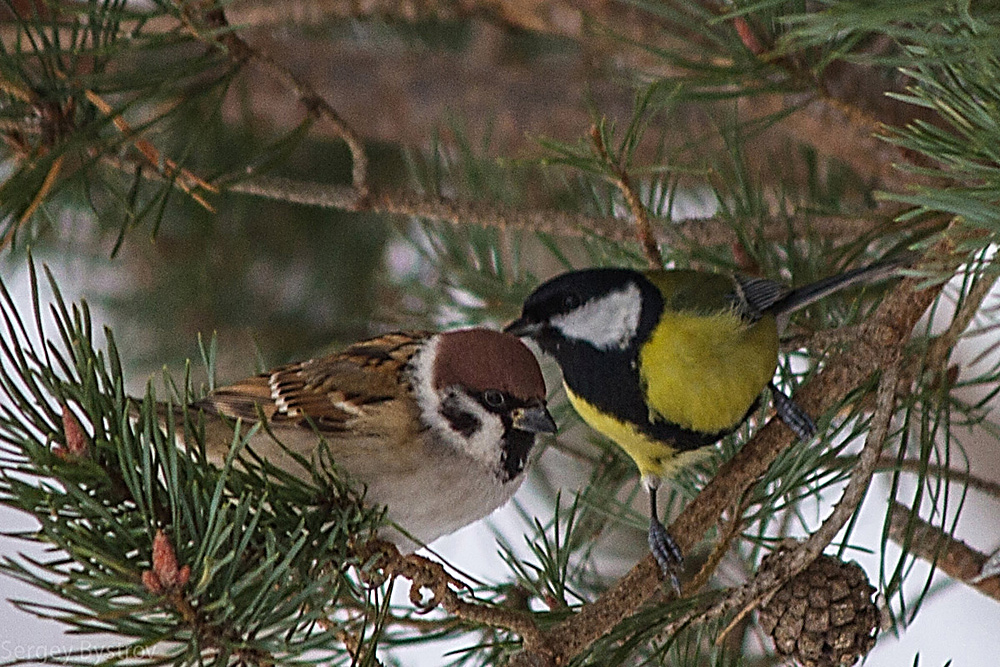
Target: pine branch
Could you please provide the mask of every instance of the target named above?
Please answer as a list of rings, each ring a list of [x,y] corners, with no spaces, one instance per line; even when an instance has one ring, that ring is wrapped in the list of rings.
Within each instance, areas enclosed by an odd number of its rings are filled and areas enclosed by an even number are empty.
[[[346,650],[338,639],[351,623],[348,619],[321,633],[315,630],[330,599],[360,595],[352,569],[361,567],[346,536],[369,536],[382,520],[377,508],[362,509],[362,499],[331,469],[319,470],[311,485],[240,455],[245,441],[237,435],[223,469],[207,464],[200,441],[202,427],[190,422],[183,424],[185,448],[177,447],[178,425],[160,422],[163,409],[151,389],[138,404],[124,393],[124,382],[113,336],[106,331],[106,349],[95,350],[88,307],[65,305],[51,274],[47,278],[56,298],[51,312],[56,335],[51,339],[43,324],[37,277],[32,270],[33,323],[43,346],[33,344],[25,320],[0,281],[0,320],[7,335],[0,339],[0,392],[6,400],[0,412],[0,503],[32,515],[41,525],[30,537],[55,548],[44,560],[4,559],[0,571],[62,598],[63,607],[20,602],[23,609],[64,622],[80,633],[111,633],[132,642],[108,663],[157,664],[162,657],[138,650],[162,642],[169,659],[184,665],[211,659],[273,665],[297,662],[319,648],[328,655]],[[369,609],[369,622],[378,627],[388,610]],[[191,400],[188,384],[179,400]]]
[[[991,577],[976,581],[990,557],[970,547],[962,541],[955,538],[940,528],[932,525],[919,517],[918,513],[895,501],[892,505],[888,531],[890,538],[899,545],[904,546],[909,554],[931,563],[950,577],[967,585],[1000,602],[1000,577]]]
[[[515,207],[493,202],[478,202],[423,195],[407,192],[376,190],[370,194],[367,211],[423,219],[432,222],[516,230],[574,238],[598,237],[609,241],[628,242],[635,238],[633,231],[620,219],[554,210]],[[889,232],[894,226],[891,213],[878,213],[871,216],[839,216],[805,215],[775,218],[764,223],[759,231],[761,238],[774,241],[809,235],[836,242],[846,242],[856,238],[876,227]],[[256,176],[222,187],[227,191],[276,200],[347,211],[354,210],[354,192],[352,188],[273,177]],[[730,246],[741,240],[728,218],[716,217],[660,224],[654,227],[655,243],[664,244],[681,240],[692,247]]]

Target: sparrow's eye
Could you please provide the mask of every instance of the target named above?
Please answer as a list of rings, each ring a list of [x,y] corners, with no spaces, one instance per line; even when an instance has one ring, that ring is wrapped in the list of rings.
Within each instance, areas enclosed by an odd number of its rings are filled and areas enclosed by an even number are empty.
[[[502,407],[505,402],[505,398],[502,392],[490,389],[484,392],[483,397],[484,401],[490,406],[496,408]]]
[[[581,297],[575,293],[569,293],[564,296],[562,304],[564,310],[569,311],[581,306],[582,301]]]

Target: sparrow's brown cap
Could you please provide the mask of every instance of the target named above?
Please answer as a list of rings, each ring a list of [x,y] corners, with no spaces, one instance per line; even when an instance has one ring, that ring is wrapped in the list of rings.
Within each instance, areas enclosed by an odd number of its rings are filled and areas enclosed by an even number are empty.
[[[544,399],[546,394],[544,380],[536,359],[530,350],[516,336],[481,328],[470,328],[441,334],[433,371],[433,384],[436,389],[458,384],[474,391],[498,390],[525,401]]]

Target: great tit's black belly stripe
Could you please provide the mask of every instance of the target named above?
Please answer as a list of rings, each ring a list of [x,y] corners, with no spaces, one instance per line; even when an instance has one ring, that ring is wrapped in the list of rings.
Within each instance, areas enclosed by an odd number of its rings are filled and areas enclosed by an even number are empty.
[[[603,412],[630,423],[640,432],[681,451],[688,451],[712,444],[732,432],[736,428],[710,433],[699,432],[662,419],[650,420],[650,412],[644,397],[637,364],[633,362],[637,355],[630,347],[623,350],[596,350],[591,346],[564,341],[556,354],[566,383],[570,390]]]

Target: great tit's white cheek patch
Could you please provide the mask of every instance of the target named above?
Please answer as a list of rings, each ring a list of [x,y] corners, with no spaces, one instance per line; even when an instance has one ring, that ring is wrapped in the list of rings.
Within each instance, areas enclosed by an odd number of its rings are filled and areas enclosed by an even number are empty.
[[[638,328],[642,306],[642,297],[639,287],[632,281],[624,288],[590,300],[574,310],[552,317],[549,324],[567,338],[588,342],[598,349],[625,348],[634,339]]]

